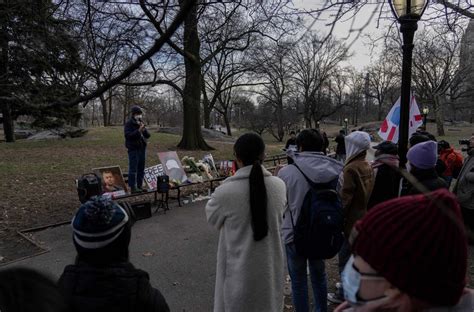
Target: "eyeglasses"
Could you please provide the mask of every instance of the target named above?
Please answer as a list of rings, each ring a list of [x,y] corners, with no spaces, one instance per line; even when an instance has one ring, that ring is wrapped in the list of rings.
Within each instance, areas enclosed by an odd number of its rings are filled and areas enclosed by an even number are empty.
[[[362,278],[370,280],[375,280],[384,279],[384,277],[378,274],[379,273],[369,272],[361,272],[359,268],[356,267],[355,263],[353,263],[352,266],[353,268],[361,277]]]

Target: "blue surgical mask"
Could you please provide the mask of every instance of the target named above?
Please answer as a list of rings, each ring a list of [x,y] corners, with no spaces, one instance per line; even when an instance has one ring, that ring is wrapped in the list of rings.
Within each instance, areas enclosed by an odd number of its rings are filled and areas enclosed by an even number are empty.
[[[341,276],[344,294],[346,300],[351,303],[356,303],[358,302],[357,298],[357,294],[359,290],[360,286],[360,277],[361,279],[360,273],[355,270],[353,266],[354,262],[354,256],[352,255],[346,264]]]
[[[354,256],[352,255],[346,264],[344,269],[342,273],[342,281],[345,299],[350,303],[354,305],[362,305],[367,302],[381,299],[380,297],[366,301],[359,299],[358,294],[360,288],[361,280],[366,278],[373,279],[382,279],[384,278],[375,274],[362,274],[355,268],[354,263]]]

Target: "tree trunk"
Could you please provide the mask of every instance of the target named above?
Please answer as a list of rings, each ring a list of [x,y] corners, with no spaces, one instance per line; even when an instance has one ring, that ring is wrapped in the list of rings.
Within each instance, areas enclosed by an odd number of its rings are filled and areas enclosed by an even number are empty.
[[[203,114],[204,124],[204,128],[209,129],[211,128],[210,117],[210,116],[212,109],[211,104],[207,95],[205,88],[204,78],[201,74],[201,85],[203,97]]]
[[[13,120],[11,115],[11,111],[10,104],[5,104],[2,106],[3,122],[4,135],[6,142],[15,142],[14,129],[14,125]]]
[[[435,117],[437,128],[437,135],[439,136],[443,136],[445,135],[444,126],[444,118],[442,106],[443,104],[442,98],[438,95],[434,95],[434,101]]]
[[[232,136],[230,122],[228,115],[227,109],[226,111],[224,111],[223,117],[226,128],[227,135]]]
[[[92,105],[92,115],[91,117],[92,127],[94,127],[95,113],[95,107],[94,103],[90,104]]]
[[[359,116],[359,102],[357,102],[355,112],[354,126],[356,127],[358,126]]]
[[[104,127],[110,126],[109,125],[107,121],[108,121],[108,114],[107,105],[108,105],[107,101],[104,96],[104,94],[101,94],[99,97],[101,103],[102,109],[102,110],[103,123]]]
[[[110,126],[111,124],[112,109],[112,105],[113,103],[112,99],[113,93],[111,88],[109,91],[109,99],[108,108],[107,125]]]
[[[129,87],[127,86],[125,86],[125,90],[124,91],[125,93],[123,107],[123,118],[122,123],[125,124],[127,120],[128,109],[129,97]]]
[[[203,110],[204,124],[204,128],[209,129],[211,128],[210,118],[211,110],[209,109],[208,102],[207,104],[205,100],[203,103]]]
[[[186,75],[185,84],[183,91],[183,129],[182,138],[178,146],[180,149],[195,150],[211,150],[212,148],[205,141],[202,135],[201,126],[200,106],[201,86],[200,41],[199,43],[198,30],[197,7],[195,4],[188,14],[184,22],[184,50],[193,56],[184,58]],[[180,0],[180,5],[183,5],[184,1]]]
[[[0,85],[5,85],[0,88],[0,95],[8,96],[12,94],[10,94],[9,87],[4,87],[10,84],[8,72],[9,72],[9,64],[8,25],[8,18],[6,13],[7,9],[8,1],[0,1],[0,6],[4,11],[0,17]],[[11,114],[11,108],[10,103],[6,102],[1,103],[0,101],[1,110],[3,117],[3,125],[5,141],[8,142],[15,142],[14,130],[14,126]]]
[[[377,115],[378,119],[377,119],[378,121],[382,120],[383,116],[382,115],[382,101],[379,100],[378,107],[378,113]]]
[[[284,133],[283,114],[283,106],[282,99],[278,108],[277,117],[277,132],[278,138],[277,138],[279,142],[283,142],[282,141],[284,137]]]
[[[305,124],[306,128],[311,128],[312,125],[311,122],[310,103],[310,99],[307,91],[306,90],[304,97],[304,114]]]

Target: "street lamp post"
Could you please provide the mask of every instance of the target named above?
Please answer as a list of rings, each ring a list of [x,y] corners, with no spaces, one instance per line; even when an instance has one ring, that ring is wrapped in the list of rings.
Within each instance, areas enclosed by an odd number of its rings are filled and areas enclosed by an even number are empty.
[[[400,24],[400,31],[403,36],[403,56],[402,71],[401,94],[400,116],[398,149],[399,149],[400,165],[401,169],[405,167],[409,132],[409,120],[411,89],[411,77],[413,42],[414,34],[417,29],[417,23],[420,19],[427,5],[427,0],[389,0],[390,6],[395,17]]]
[[[348,118],[346,118],[344,119],[345,127],[345,135],[348,135]]]
[[[423,113],[423,128],[426,132],[427,120],[427,116],[429,113],[429,109],[428,107],[424,107],[422,111]]]

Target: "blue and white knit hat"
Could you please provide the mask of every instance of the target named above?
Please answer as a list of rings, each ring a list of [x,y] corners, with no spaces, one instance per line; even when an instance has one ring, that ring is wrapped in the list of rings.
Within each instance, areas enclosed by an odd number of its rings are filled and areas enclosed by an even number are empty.
[[[113,201],[105,197],[97,196],[88,201],[81,206],[72,221],[73,233],[74,242],[79,246],[85,249],[98,249],[103,248],[110,244],[118,238],[123,231],[129,219],[129,217],[125,210]]]

